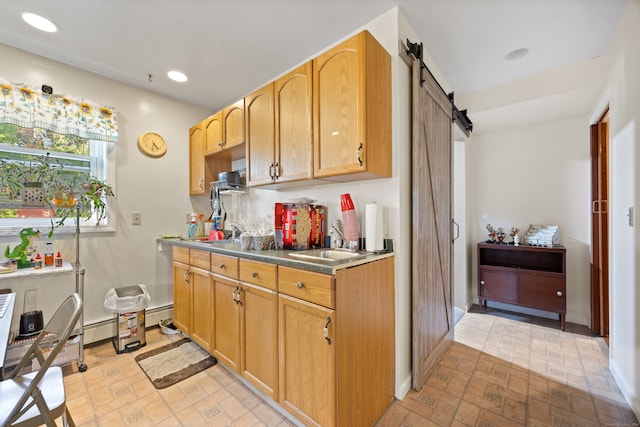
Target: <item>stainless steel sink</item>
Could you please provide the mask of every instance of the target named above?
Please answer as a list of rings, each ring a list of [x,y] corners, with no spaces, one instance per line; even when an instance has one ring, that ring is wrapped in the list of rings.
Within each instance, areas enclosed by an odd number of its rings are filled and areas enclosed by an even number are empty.
[[[310,250],[295,252],[290,252],[288,255],[292,257],[310,261],[330,262],[334,263],[341,262],[345,262],[363,258],[369,255],[366,253],[350,251],[345,249],[313,249],[315,250]]]

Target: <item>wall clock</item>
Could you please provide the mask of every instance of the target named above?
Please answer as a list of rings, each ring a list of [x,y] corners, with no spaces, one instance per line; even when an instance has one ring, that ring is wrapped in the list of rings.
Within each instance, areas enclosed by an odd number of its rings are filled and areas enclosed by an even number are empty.
[[[139,148],[141,152],[148,156],[153,157],[160,157],[164,155],[167,150],[167,146],[165,141],[163,137],[157,133],[151,132],[147,132],[139,136],[137,143]]]

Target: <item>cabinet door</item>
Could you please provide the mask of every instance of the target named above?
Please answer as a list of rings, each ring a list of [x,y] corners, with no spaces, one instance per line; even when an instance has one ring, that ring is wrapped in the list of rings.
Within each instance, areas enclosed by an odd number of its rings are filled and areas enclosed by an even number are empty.
[[[481,270],[479,276],[479,281],[478,294],[480,298],[509,303],[518,303],[518,281],[517,276],[514,272],[510,271],[494,270],[488,269],[486,270]]]
[[[363,47],[359,38],[352,38],[314,59],[314,98],[316,129],[315,163],[314,176],[319,177],[336,174],[362,171],[365,166],[358,161],[361,151],[360,145],[365,143],[365,127],[366,113],[363,102],[365,89],[363,74],[364,68],[362,51]]]
[[[276,137],[275,150],[276,180],[281,182],[308,179],[312,177],[313,167],[312,88],[312,63],[309,62],[275,81],[275,133]]]
[[[252,186],[271,183],[275,169],[274,158],[274,102],[273,95],[274,85],[272,83],[246,97],[245,101],[246,107],[246,132],[247,142],[246,146],[247,156],[247,185]]]
[[[212,275],[214,291],[214,326],[213,355],[220,359],[226,366],[240,373],[240,306],[234,298],[240,288],[238,282],[229,280],[216,275]]]
[[[334,310],[329,309],[284,295],[279,295],[279,334],[280,362],[279,403],[286,409],[307,424],[327,426],[335,426],[335,348],[334,337],[335,319]],[[327,334],[325,339],[325,327]]]
[[[519,303],[523,305],[527,305],[531,307],[562,313],[566,313],[566,306],[565,285],[564,278],[547,273],[543,273],[531,272],[518,274]]]
[[[173,309],[174,325],[185,334],[191,334],[191,316],[192,310],[191,303],[192,299],[191,295],[190,272],[188,265],[177,262],[173,262]]]
[[[190,275],[192,291],[192,324],[190,336],[205,349],[210,352],[212,351],[213,317],[213,287],[211,281],[209,272],[200,268],[191,267],[191,275]]]
[[[391,73],[390,56],[366,30],[315,58],[313,62],[314,151],[314,178],[339,177],[333,180],[340,181],[391,176]]]
[[[277,323],[277,292],[265,289],[242,282],[243,291],[241,297],[243,315],[242,332],[242,352],[243,356],[242,375],[272,399],[277,399],[278,372]]]
[[[228,107],[223,110],[224,147],[226,149],[239,145],[245,142],[244,115],[244,99],[243,99]]]
[[[219,151],[223,148],[224,142],[222,115],[222,110],[207,119],[204,125],[206,136],[206,154],[211,154]]]
[[[189,144],[190,149],[189,154],[189,190],[191,195],[205,194],[205,184],[209,182],[210,178],[206,176],[206,166],[204,153],[206,140],[206,135],[201,124],[198,124],[190,129]]]

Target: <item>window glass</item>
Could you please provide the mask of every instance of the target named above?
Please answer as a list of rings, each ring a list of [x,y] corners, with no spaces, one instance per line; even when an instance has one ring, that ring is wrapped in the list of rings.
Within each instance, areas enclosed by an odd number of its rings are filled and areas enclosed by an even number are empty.
[[[41,129],[29,129],[9,124],[0,124],[0,158],[3,162],[3,170],[0,179],[0,234],[12,234],[27,226],[38,228],[42,232],[51,226],[52,221],[58,221],[63,217],[69,217],[64,222],[64,227],[55,232],[72,231],[75,227],[75,212],[71,215],[63,210],[46,208],[25,208],[18,203],[12,203],[19,195],[13,194],[6,180],[16,176],[16,170],[21,171],[17,175],[28,177],[42,165],[43,158],[45,158],[50,170],[55,172],[57,182],[67,187],[79,190],[80,183],[87,182],[92,177],[107,181],[107,142],[89,140],[73,135],[63,135]],[[89,207],[82,207],[80,212],[82,219],[81,226],[95,225],[95,217],[85,220],[92,215]],[[47,197],[52,198],[54,194],[61,186],[48,186],[45,179]],[[108,222],[108,218],[101,221],[102,226]],[[9,174],[9,170],[15,171]]]

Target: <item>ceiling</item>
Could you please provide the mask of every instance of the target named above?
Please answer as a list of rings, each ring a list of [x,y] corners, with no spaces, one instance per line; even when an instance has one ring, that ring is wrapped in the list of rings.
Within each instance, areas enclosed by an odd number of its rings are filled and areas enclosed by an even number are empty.
[[[0,43],[16,47],[126,83],[215,111],[231,103],[321,51],[390,9],[398,5],[424,44],[425,48],[458,96],[478,92],[523,78],[600,56],[605,52],[629,0],[172,0],[3,0],[0,18]],[[20,11],[36,12],[50,19],[60,27],[59,33],[49,34],[30,28],[20,17]],[[190,76],[187,83],[175,83],[165,76],[170,69],[180,70]],[[504,60],[507,52],[524,47],[529,48],[529,54],[518,60]]]

